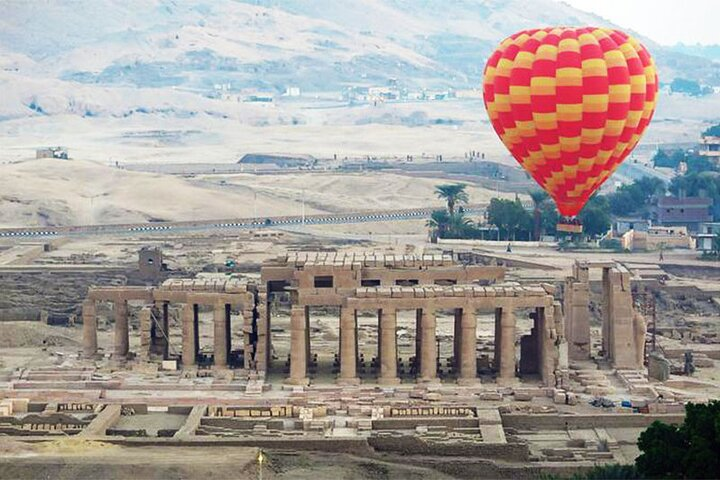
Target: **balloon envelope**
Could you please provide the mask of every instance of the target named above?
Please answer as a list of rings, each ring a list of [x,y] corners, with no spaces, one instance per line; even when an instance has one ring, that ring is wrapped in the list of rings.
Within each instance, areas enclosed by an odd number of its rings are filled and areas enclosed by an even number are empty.
[[[504,40],[489,58],[485,68],[483,84],[484,103],[494,129],[516,160],[554,200],[561,215],[576,216],[592,195],[630,153],[649,124],[655,109],[658,83],[654,61],[644,46],[632,37],[618,30],[589,27],[580,28],[558,27],[521,31]]]

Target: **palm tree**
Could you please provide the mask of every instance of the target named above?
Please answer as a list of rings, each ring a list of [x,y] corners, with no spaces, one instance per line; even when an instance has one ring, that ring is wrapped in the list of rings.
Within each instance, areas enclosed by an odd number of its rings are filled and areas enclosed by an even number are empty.
[[[450,222],[450,217],[447,211],[443,210],[437,210],[432,212],[430,219],[427,221],[426,226],[430,227],[438,237],[443,238],[448,230],[448,226]]]
[[[468,203],[469,199],[467,192],[465,192],[466,184],[444,184],[436,187],[435,192],[438,197],[447,201],[447,209],[449,216],[453,216],[455,213],[455,205],[459,203]]]
[[[458,212],[448,217],[448,229],[449,237],[454,238],[465,238],[466,235],[469,229],[473,227],[473,222],[469,219],[465,217],[463,213]]]
[[[534,209],[534,227],[533,236],[536,241],[540,239],[541,231],[541,210],[543,203],[549,199],[549,195],[543,190],[531,190],[529,194],[533,203]]]

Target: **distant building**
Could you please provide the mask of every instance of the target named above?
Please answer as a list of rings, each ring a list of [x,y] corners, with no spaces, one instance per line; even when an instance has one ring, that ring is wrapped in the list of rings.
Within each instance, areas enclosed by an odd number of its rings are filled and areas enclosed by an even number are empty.
[[[245,102],[264,103],[271,103],[275,100],[273,94],[269,93],[256,93],[258,94],[253,94],[245,96]]]
[[[63,159],[67,160],[69,158],[68,153],[68,149],[65,147],[56,146],[58,147],[51,147],[41,148],[36,150],[36,159],[44,158],[48,158]]]
[[[711,252],[713,249],[713,244],[717,236],[720,235],[720,222],[709,222],[705,223],[701,223],[699,226],[698,232],[695,236],[696,242],[696,249],[705,252]]]
[[[712,199],[699,197],[661,197],[658,201],[655,212],[656,219],[658,224],[666,226],[686,226],[690,232],[697,232],[700,224],[712,221]]]
[[[158,248],[143,247],[139,252],[138,266],[139,270],[139,275],[142,280],[149,281],[158,281],[160,278],[163,271],[167,270],[167,265],[163,263],[162,251]]]
[[[703,135],[700,140],[699,155],[704,156],[710,157],[710,159],[716,161],[716,162],[720,161],[720,137],[718,136]]]
[[[639,251],[658,250],[666,248],[681,248],[690,249],[695,248],[695,242],[692,236],[688,234],[686,226],[650,226],[646,231],[634,230],[629,230],[620,236],[621,245],[623,249],[633,251]]]
[[[383,101],[398,100],[400,97],[400,93],[396,88],[390,87],[371,87],[368,89],[368,93],[370,100],[375,101]]]
[[[283,96],[290,97],[300,97],[301,93],[301,91],[299,87],[291,86],[287,87]]]
[[[270,165],[285,168],[312,167],[317,161],[315,158],[309,155],[293,155],[273,154],[247,153],[236,163],[245,164]]]
[[[639,218],[618,218],[613,225],[613,232],[614,236],[620,236],[631,230],[647,232],[651,225],[650,220]]]

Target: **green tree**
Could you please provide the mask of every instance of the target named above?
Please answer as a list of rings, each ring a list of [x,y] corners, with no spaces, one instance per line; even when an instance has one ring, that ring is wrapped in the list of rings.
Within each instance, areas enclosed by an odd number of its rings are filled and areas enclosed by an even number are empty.
[[[606,197],[599,195],[593,195],[578,216],[583,226],[583,232],[589,236],[596,236],[604,234],[610,229],[611,222],[609,213],[609,202]]]
[[[435,192],[438,197],[445,200],[447,204],[447,211],[451,217],[455,212],[455,206],[462,203],[466,204],[469,200],[468,194],[465,190],[468,185],[462,184],[444,184],[436,187]]]
[[[637,469],[644,475],[651,478],[673,477],[682,478],[683,456],[688,446],[686,440],[678,427],[656,421],[640,434],[638,441],[638,447],[643,452],[636,460]]]
[[[519,233],[521,239],[529,233],[532,227],[532,219],[519,200],[514,200],[492,198],[488,210],[488,223],[496,226],[499,230],[501,236],[508,240],[515,239]]]
[[[650,425],[639,437],[638,446],[642,453],[636,460],[636,466],[640,475],[650,478],[720,478],[720,407],[720,401],[716,400],[705,404],[687,404],[685,420],[680,427],[665,424],[657,421]]]
[[[543,190],[531,190],[529,193],[531,199],[533,203],[534,210],[533,211],[533,239],[537,241],[541,238],[543,225],[542,218],[542,205],[550,199],[549,195]]]
[[[670,158],[668,154],[663,150],[658,150],[653,157],[652,161],[655,167],[670,167]]]
[[[716,137],[720,136],[720,124],[717,124],[710,127],[704,131],[702,135],[705,136],[716,136]]]
[[[541,213],[542,231],[550,235],[556,235],[556,227],[560,219],[559,213],[554,203],[555,202],[548,201],[543,204],[541,208]]]
[[[677,168],[680,162],[687,160],[688,156],[688,152],[681,149],[676,149],[669,152],[669,153],[664,150],[658,150],[653,158],[653,162],[656,167],[660,167]]]
[[[475,228],[471,220],[465,217],[463,213],[458,212],[449,216],[448,226],[449,238],[472,238],[476,236]]]
[[[698,82],[694,80],[677,77],[671,83],[670,88],[673,93],[682,93],[687,94],[691,96],[700,96],[706,94],[706,90]]]
[[[433,230],[435,235],[440,238],[446,238],[447,231],[450,218],[448,212],[445,210],[437,210],[432,212],[430,219],[428,219],[426,225]]]
[[[617,191],[607,196],[609,203],[609,210],[613,215],[624,216],[639,212],[648,213],[650,206],[654,203],[657,198],[665,193],[666,189],[664,182],[658,178],[652,177],[643,177],[630,184],[623,185],[617,189]]]
[[[433,230],[434,235],[440,238],[452,239],[455,238],[475,238],[479,236],[480,232],[475,227],[473,223],[470,219],[466,218],[464,214],[460,212],[451,215],[445,210],[437,210],[432,213],[425,225]]]

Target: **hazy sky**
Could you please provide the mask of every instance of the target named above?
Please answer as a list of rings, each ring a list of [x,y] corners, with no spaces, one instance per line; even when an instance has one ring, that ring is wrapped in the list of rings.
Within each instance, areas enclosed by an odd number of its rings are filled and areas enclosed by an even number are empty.
[[[574,7],[597,14],[620,26],[632,29],[663,45],[671,45],[679,42],[686,43],[720,44],[720,0],[562,0]]]

